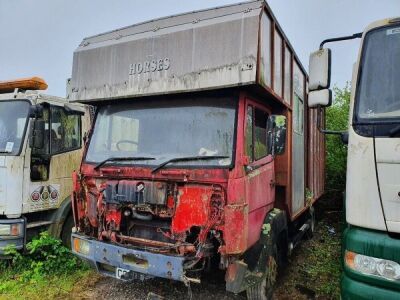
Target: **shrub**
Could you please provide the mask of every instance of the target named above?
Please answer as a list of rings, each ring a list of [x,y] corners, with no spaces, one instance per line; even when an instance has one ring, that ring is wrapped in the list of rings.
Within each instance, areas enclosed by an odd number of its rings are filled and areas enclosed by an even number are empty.
[[[1,261],[1,270],[5,273],[12,277],[24,282],[36,282],[41,280],[50,275],[65,275],[70,274],[86,267],[78,258],[73,255],[69,249],[63,246],[61,241],[50,236],[47,232],[43,232],[38,237],[32,238],[34,239],[26,244],[26,253],[22,254],[13,247],[8,247],[5,251],[7,256],[11,256],[11,261]]]
[[[342,191],[345,189],[346,175],[347,151],[347,145],[344,145],[340,139],[340,136],[334,135],[326,135],[326,149],[327,153],[326,160],[326,187],[327,191]],[[335,99],[334,103],[330,108],[326,109],[326,125],[327,129],[331,130],[344,131],[348,129],[350,98],[350,87],[348,83],[343,89],[334,87]]]

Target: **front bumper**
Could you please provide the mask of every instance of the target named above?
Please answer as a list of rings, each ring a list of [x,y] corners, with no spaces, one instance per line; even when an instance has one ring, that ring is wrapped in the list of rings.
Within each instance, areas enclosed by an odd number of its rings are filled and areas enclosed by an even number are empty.
[[[343,254],[345,250],[364,255],[381,259],[385,259],[400,263],[400,239],[396,239],[391,237],[385,232],[356,227],[349,225],[344,232],[343,237]],[[341,283],[341,293],[342,299],[400,299],[400,281],[388,280],[381,277],[363,274],[352,269],[344,263],[344,272]]]
[[[376,286],[359,281],[353,279],[344,274],[341,281],[341,298],[344,300],[351,300],[355,299],[360,300],[368,300],[372,299],[377,300],[396,300],[400,299],[400,292],[395,290],[388,289]]]
[[[4,256],[5,254],[4,250],[10,245],[14,245],[17,250],[20,250],[24,248],[25,244],[25,238],[26,222],[24,218],[20,218],[16,219],[0,219],[0,225],[22,224],[23,224],[23,229],[20,235],[18,236],[0,236],[0,256]]]
[[[87,255],[75,251],[74,246],[71,247],[74,254],[87,261],[101,274],[112,277],[117,278],[116,273],[118,268],[131,271],[129,275],[123,279],[130,280],[138,278],[160,277],[185,282],[186,278],[183,266],[186,257],[159,254],[123,247],[108,243],[89,238],[79,234],[72,234],[71,239],[71,245],[74,245],[74,239],[80,239],[89,243],[89,250]]]

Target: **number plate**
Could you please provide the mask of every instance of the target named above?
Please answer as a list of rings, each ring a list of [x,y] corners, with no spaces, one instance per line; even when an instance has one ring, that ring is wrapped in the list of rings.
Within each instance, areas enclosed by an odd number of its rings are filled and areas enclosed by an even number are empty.
[[[129,273],[131,271],[129,270],[120,268],[116,268],[116,278],[119,279],[126,279],[126,276],[123,276]]]

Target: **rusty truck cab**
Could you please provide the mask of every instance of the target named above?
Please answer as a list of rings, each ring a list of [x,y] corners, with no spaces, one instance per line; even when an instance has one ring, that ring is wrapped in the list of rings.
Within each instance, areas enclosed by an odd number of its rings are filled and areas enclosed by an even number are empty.
[[[100,273],[127,280],[152,277],[169,278],[187,283],[200,280],[201,272],[217,261],[220,269],[226,270],[227,289],[236,293],[247,289],[251,299],[255,297],[252,289],[268,277],[280,257],[286,256],[291,239],[290,233],[308,228],[303,217],[323,191],[323,140],[313,124],[319,112],[308,111],[306,90],[307,75],[264,0],[245,3],[170,17],[128,27],[85,39],[75,52],[70,94],[72,100],[90,103],[96,107],[95,121],[87,141],[81,167],[74,175],[73,207],[76,227],[72,240],[74,253],[91,262]]]

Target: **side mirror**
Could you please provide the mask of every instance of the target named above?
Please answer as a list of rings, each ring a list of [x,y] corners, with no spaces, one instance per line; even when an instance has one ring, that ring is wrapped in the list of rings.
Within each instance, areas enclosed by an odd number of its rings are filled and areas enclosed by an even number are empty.
[[[268,118],[267,125],[267,138],[269,150],[272,155],[280,155],[285,152],[286,138],[286,134],[287,122],[286,117],[282,115],[272,115]]]
[[[40,119],[35,119],[33,122],[30,130],[29,145],[32,149],[43,149],[44,145],[45,125],[45,121]]]
[[[331,49],[321,49],[310,54],[309,65],[309,85],[308,106],[311,108],[322,107],[326,107],[332,105],[332,94],[330,89],[331,73]]]
[[[332,91],[329,89],[322,89],[324,90],[310,91],[308,95],[308,105],[310,108],[323,107],[327,107],[332,105]]]
[[[318,90],[327,89],[330,87],[331,75],[331,53],[330,49],[321,49],[317,51],[310,54],[309,65],[309,91],[314,91]]]

